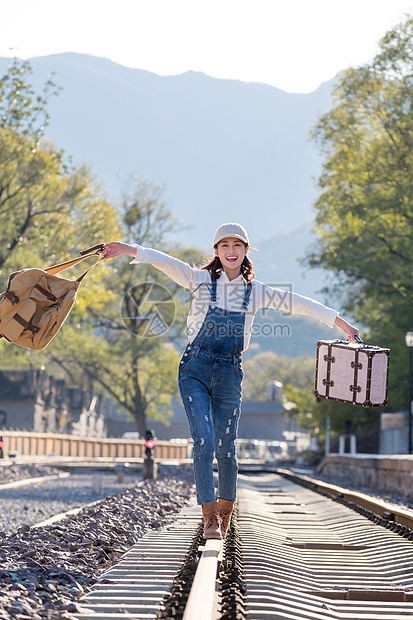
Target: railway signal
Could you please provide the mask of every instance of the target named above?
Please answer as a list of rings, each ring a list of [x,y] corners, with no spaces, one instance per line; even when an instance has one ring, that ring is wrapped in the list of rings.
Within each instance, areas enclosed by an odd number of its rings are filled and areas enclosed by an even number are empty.
[[[152,458],[152,453],[154,449],[155,444],[154,443],[153,433],[151,430],[147,430],[145,434],[145,455],[148,459]]]
[[[154,432],[148,429],[145,433],[145,458],[143,462],[142,478],[143,480],[157,477],[157,466],[154,462],[153,455],[155,445],[154,438]]]

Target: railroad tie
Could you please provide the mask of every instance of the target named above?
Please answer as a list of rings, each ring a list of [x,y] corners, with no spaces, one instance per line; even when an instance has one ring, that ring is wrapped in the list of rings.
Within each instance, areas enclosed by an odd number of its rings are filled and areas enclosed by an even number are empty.
[[[240,531],[243,544],[244,566],[246,585],[246,618],[252,620],[328,620],[337,619],[400,620],[413,613],[413,548],[411,542],[380,526],[354,511],[276,474],[263,474],[253,477],[240,475],[239,488]]]

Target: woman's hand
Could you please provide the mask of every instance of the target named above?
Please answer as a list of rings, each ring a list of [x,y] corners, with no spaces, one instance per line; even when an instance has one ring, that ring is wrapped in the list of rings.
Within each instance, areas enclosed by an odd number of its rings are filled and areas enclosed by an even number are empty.
[[[352,343],[356,342],[355,336],[359,336],[359,330],[355,327],[350,324],[338,315],[333,323],[347,334],[347,340]]]
[[[113,258],[122,254],[126,254],[131,256],[136,257],[137,247],[125,243],[119,242],[111,242],[104,245],[103,250],[99,254],[100,259],[106,259]]]

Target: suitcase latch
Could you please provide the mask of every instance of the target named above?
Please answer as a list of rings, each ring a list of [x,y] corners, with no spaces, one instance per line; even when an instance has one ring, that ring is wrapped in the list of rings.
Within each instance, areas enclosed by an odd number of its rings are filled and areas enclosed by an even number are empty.
[[[323,379],[323,385],[331,387],[335,386],[334,385],[334,381],[325,379]]]
[[[361,386],[354,385],[350,385],[349,390],[352,392],[361,392]]]
[[[334,356],[330,356],[326,354],[325,356],[324,354],[324,361],[334,363],[336,360]]]
[[[363,366],[362,363],[352,361],[351,364],[351,368],[355,369],[356,368],[360,370],[364,367]]]

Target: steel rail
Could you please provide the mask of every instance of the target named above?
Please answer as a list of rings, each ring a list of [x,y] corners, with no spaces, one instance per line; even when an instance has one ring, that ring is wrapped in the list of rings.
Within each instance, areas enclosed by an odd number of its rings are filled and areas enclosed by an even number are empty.
[[[201,555],[192,585],[182,620],[214,620],[217,616],[217,577],[219,568],[219,564],[222,558],[223,544],[223,540],[207,540]]]
[[[31,478],[26,478],[5,483],[0,484],[0,491],[15,488],[37,484],[53,480],[58,480],[66,478],[72,474],[63,472],[63,473],[56,474],[43,476],[39,476]]]
[[[368,510],[385,519],[404,526],[413,530],[413,512],[406,509],[394,507],[395,505],[367,495],[361,492],[352,491],[341,487],[337,485],[329,483],[304,475],[298,474],[286,469],[276,469],[278,474],[290,480],[308,488],[316,492],[324,494],[333,499],[340,499],[355,504],[361,508]]]

